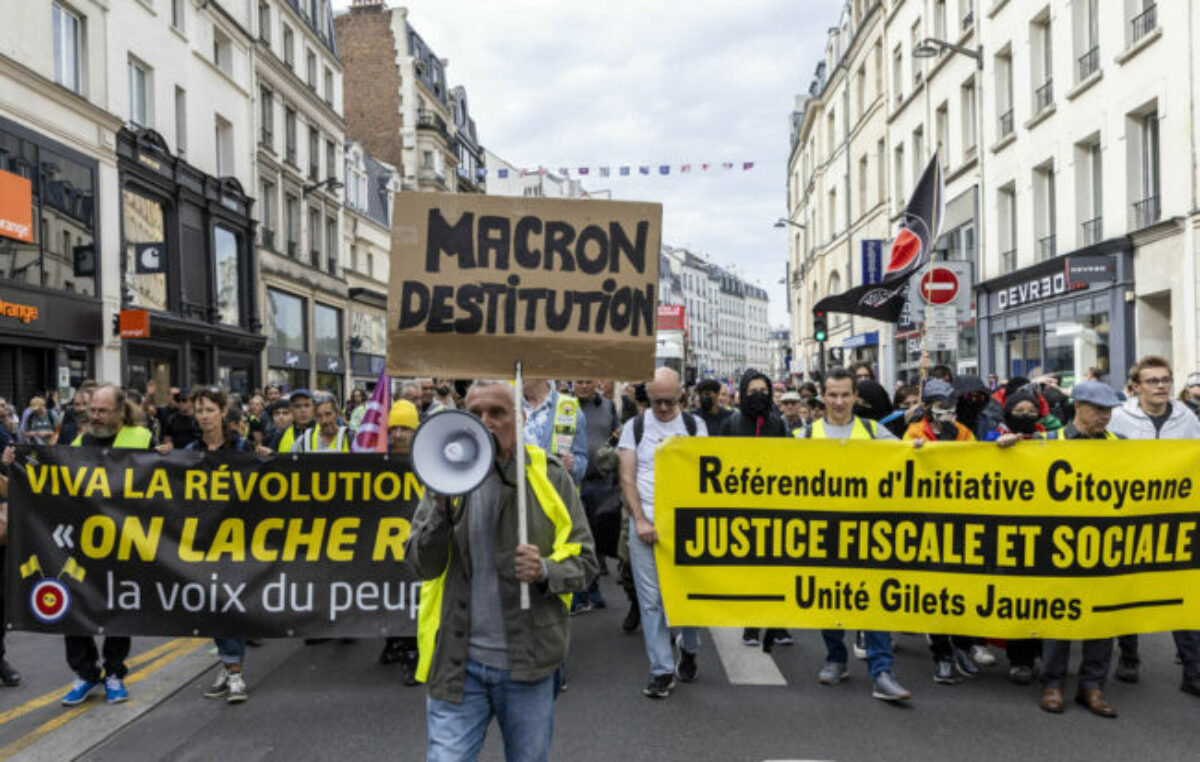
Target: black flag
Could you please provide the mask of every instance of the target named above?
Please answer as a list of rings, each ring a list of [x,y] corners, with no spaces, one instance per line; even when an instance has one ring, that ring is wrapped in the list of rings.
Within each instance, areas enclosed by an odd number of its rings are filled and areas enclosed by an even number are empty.
[[[929,262],[933,245],[940,233],[944,206],[944,188],[940,162],[936,153],[924,171],[905,210],[901,227],[893,241],[889,260],[880,283],[856,286],[841,294],[827,296],[814,306],[814,311],[856,314],[886,322],[897,323],[905,303],[909,278]]]

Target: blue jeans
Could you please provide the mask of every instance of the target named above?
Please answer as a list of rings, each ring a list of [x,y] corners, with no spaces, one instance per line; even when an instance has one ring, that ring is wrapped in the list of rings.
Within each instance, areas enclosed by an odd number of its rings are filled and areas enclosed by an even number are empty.
[[[675,656],[670,631],[662,601],[653,546],[643,542],[638,538],[632,518],[629,518],[629,554],[631,570],[637,594],[645,645],[652,675],[672,674],[675,669]],[[685,627],[680,629],[681,647],[693,654],[699,650],[699,633],[697,629]]]
[[[221,662],[226,665],[235,664],[239,665],[243,662],[246,648],[246,640],[243,638],[219,638],[214,638]]]
[[[878,631],[864,631],[868,665],[873,678],[882,673],[891,671],[894,659],[889,633]],[[848,654],[844,639],[844,630],[821,630],[827,653],[826,661],[845,665],[848,661]]]
[[[497,719],[504,742],[506,761],[511,762],[548,762],[553,728],[553,707],[556,684],[555,674],[534,682],[524,682],[511,679],[509,671],[489,667],[468,659],[462,701],[458,703],[429,697],[427,703],[428,748],[426,762],[464,762],[476,760],[483,745],[488,727],[493,717]]]

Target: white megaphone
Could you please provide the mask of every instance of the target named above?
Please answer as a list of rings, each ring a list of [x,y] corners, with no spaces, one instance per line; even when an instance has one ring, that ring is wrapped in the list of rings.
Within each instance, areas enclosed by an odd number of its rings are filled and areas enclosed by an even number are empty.
[[[412,464],[418,479],[434,493],[450,496],[464,495],[472,491],[484,481],[494,461],[496,448],[493,436],[479,418],[463,410],[445,410],[431,416],[421,423],[414,435],[412,443]]]

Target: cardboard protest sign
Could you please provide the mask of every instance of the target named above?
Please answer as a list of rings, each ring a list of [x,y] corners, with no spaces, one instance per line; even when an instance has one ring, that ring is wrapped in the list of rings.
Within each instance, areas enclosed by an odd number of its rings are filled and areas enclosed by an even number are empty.
[[[404,545],[422,489],[405,456],[309,454],[262,459],[250,453],[176,451],[168,455],[123,449],[22,447],[12,468],[5,623],[6,628],[70,634],[199,635],[251,637],[366,637],[414,635],[420,583],[404,566]]]
[[[400,193],[395,197],[389,295],[388,372],[394,375],[477,377],[510,377],[519,359],[526,377],[649,378],[653,372],[662,208],[660,204],[486,196],[471,194]]]
[[[1014,638],[1040,637],[1074,639],[1200,628],[1200,499],[1193,477],[1200,446],[1181,442],[1087,441],[1025,442],[1004,450],[992,444],[931,443],[918,451],[906,443],[873,441],[771,440],[744,438],[678,438],[665,443],[656,456],[656,559],[667,617],[672,626],[764,626],[924,632]]]

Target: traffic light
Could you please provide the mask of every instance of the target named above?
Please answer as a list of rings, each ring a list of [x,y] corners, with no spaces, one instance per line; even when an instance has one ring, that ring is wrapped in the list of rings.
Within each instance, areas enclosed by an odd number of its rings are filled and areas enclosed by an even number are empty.
[[[814,340],[824,343],[827,339],[827,327],[826,312],[823,310],[814,310],[813,315]]]

